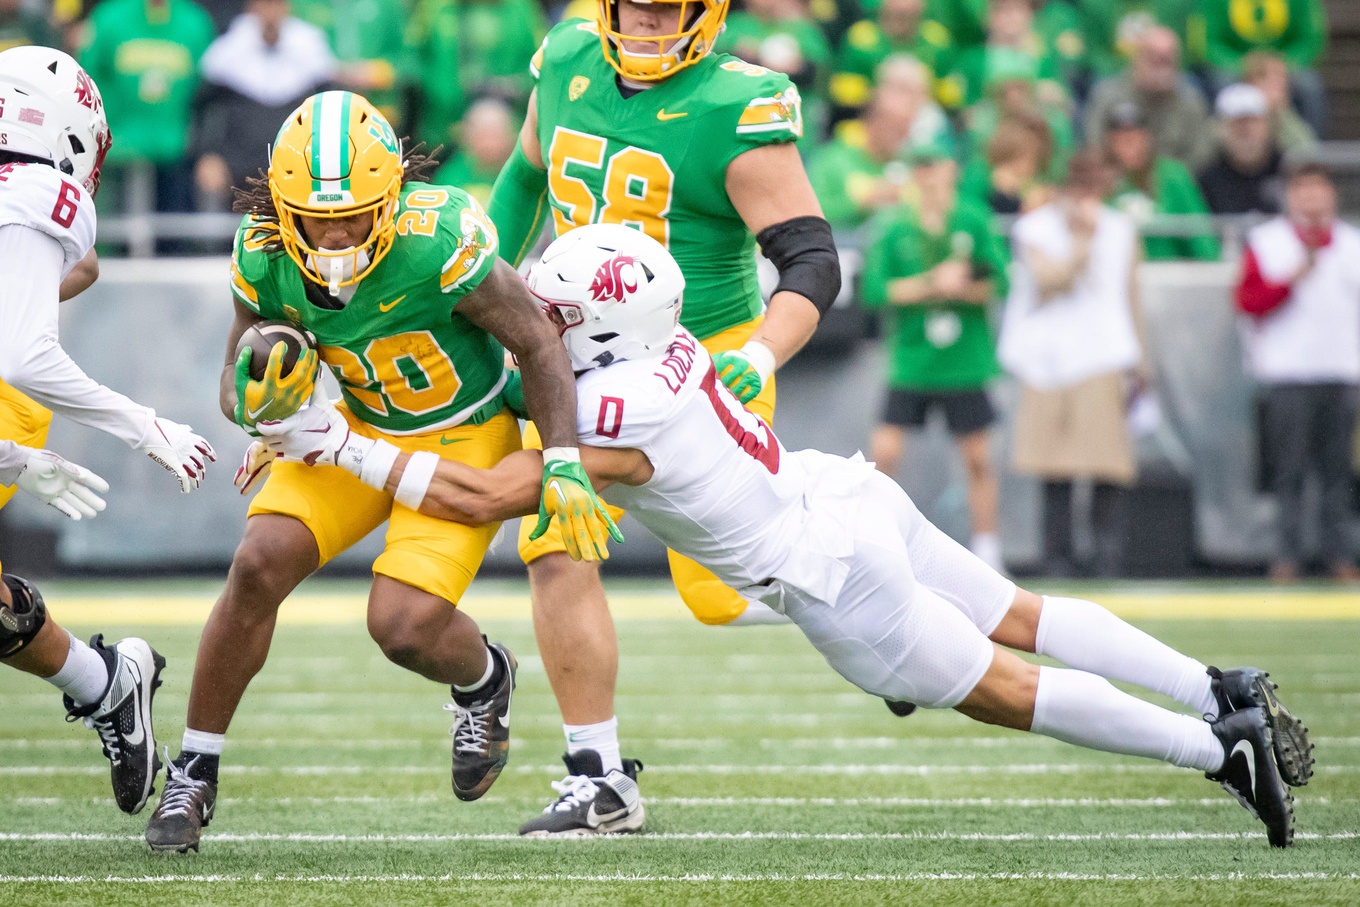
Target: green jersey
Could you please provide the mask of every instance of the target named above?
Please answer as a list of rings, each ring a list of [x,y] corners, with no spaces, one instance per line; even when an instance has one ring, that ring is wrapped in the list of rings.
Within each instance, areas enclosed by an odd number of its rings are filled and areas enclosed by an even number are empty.
[[[1211,229],[1207,204],[1195,179],[1181,162],[1169,157],[1157,157],[1145,191],[1131,183],[1127,176],[1118,180],[1108,200],[1111,206],[1129,215],[1141,228],[1160,215],[1202,215],[1205,219],[1205,231],[1199,235],[1181,236],[1145,236],[1144,249],[1147,261],[1159,261],[1188,259],[1210,261],[1220,259],[1221,247]]]
[[[390,434],[418,434],[487,418],[486,407],[500,408],[498,397],[505,380],[502,347],[487,332],[463,318],[455,306],[482,282],[496,262],[496,231],[480,206],[463,189],[410,182],[402,190],[396,217],[396,237],[387,255],[357,284],[353,296],[340,308],[322,307],[316,300],[330,298],[316,287],[310,293],[296,264],[285,254],[264,247],[276,238],[277,226],[257,224],[248,216],[238,229],[232,264],[232,289],[238,302],[268,320],[285,320],[313,332],[322,358],[338,379],[344,401],[357,418]]]
[[[986,306],[962,302],[939,302],[904,306],[888,305],[888,285],[893,280],[919,276],[950,259],[969,259],[976,274],[985,275],[995,282],[995,296],[1005,296],[1007,259],[1003,243],[991,226],[989,212],[971,200],[959,199],[946,219],[944,231],[934,235],[923,227],[915,210],[906,205],[884,215],[867,254],[862,280],[862,300],[867,307],[888,306],[890,319],[886,332],[891,358],[889,382],[893,388],[955,390],[980,387],[999,372]]]
[[[1326,10],[1321,0],[1215,0],[1200,5],[1206,39],[1206,54],[1210,65],[1231,72],[1240,71],[1242,57],[1254,51],[1269,50],[1285,57],[1292,67],[1308,69],[1316,65],[1325,47],[1327,32]]]
[[[842,137],[834,140],[821,147],[808,164],[809,180],[822,207],[824,216],[834,229],[851,230],[860,226],[872,215],[880,201],[877,197],[885,185],[898,188],[898,202],[906,202],[910,196],[910,168],[900,160],[881,161],[869,153],[862,143]]]
[[[830,92],[833,102],[844,108],[858,108],[864,106],[872,93],[877,67],[891,55],[898,54],[914,57],[926,66],[934,82],[932,89],[938,101],[947,108],[957,108],[961,99],[948,90],[948,86],[940,81],[953,67],[953,48],[948,30],[938,22],[928,19],[922,20],[914,37],[904,41],[896,40],[885,33],[876,21],[866,19],[856,23],[847,31],[845,40],[836,59],[835,70],[830,82]]]
[[[754,255],[755,241],[725,191],[726,166],[744,152],[763,145],[795,142],[803,132],[800,97],[788,77],[722,54],[712,54],[627,99],[619,92],[615,71],[604,58],[595,22],[573,19],[552,29],[530,65],[537,79],[537,130],[547,173],[548,196],[555,235],[595,222],[623,223],[641,230],[666,245],[687,279],[680,323],[701,340],[756,318],[763,308]],[[522,250],[505,249],[506,258],[517,259]]]

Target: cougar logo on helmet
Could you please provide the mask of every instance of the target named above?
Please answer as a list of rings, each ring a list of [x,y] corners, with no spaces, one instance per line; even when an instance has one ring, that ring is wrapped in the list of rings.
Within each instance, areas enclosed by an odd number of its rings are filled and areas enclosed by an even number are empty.
[[[97,113],[102,109],[102,99],[92,80],[83,69],[79,69],[76,74],[76,87],[75,92],[78,103]]]
[[[632,256],[618,255],[600,265],[590,286],[593,301],[611,300],[623,303],[625,295],[635,292],[639,286],[635,280],[630,284],[625,281],[623,267],[637,264]]]

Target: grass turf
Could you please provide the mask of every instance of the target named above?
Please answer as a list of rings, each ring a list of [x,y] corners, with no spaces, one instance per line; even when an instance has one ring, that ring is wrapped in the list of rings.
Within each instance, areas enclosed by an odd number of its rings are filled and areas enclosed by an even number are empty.
[[[490,634],[509,643],[521,661],[511,765],[487,798],[459,804],[448,789],[449,743],[441,690],[385,661],[352,616],[365,591],[360,584],[319,584],[315,610],[336,618],[290,622],[287,605],[268,666],[253,683],[230,734],[216,817],[197,856],[152,855],[141,840],[145,819],[116,812],[93,734],[62,723],[58,697],[42,683],[7,670],[0,677],[0,905],[447,903],[454,898],[508,903],[965,904],[1352,904],[1360,902],[1360,670],[1354,654],[1360,622],[1293,618],[1336,614],[1337,595],[1321,610],[1280,597],[1279,620],[1194,619],[1184,604],[1195,588],[1120,587],[1116,599],[1138,602],[1140,627],[1214,664],[1259,663],[1272,671],[1288,704],[1307,718],[1318,741],[1319,775],[1297,794],[1298,845],[1287,852],[1268,849],[1257,822],[1202,776],[1147,761],[1087,752],[1046,739],[983,727],[950,712],[899,719],[834,675],[793,628],[708,629],[684,618],[664,586],[639,586],[618,627],[622,657],[618,704],[625,754],[643,758],[649,833],[625,839],[547,842],[519,841],[513,831],[549,799],[548,780],[560,777],[561,731],[516,585],[491,587],[496,595],[467,604]],[[73,631],[145,635],[171,660],[157,704],[159,737],[177,751],[201,611],[216,591],[210,586],[52,584],[43,587],[58,620],[68,599]],[[186,605],[158,608],[154,624],[138,624],[144,598]],[[1259,606],[1275,593],[1238,586],[1229,592]],[[1162,599],[1174,603],[1162,619],[1145,616]],[[104,603],[97,625],[79,599]]]

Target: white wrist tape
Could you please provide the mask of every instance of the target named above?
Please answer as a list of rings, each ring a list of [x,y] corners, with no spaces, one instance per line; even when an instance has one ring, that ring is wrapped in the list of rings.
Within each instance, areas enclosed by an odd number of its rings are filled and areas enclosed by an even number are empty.
[[[339,465],[356,475],[366,484],[379,490],[383,490],[400,451],[396,446],[384,441],[364,438],[351,432],[349,441],[342,450],[339,459]]]
[[[763,383],[767,383],[775,371],[777,363],[775,354],[765,345],[757,341],[749,341],[739,350],[748,360],[759,375]]]
[[[575,463],[580,463],[581,461],[579,448],[573,447],[554,447],[544,449],[543,454],[544,462],[547,463],[555,461],[559,461]]]
[[[413,510],[417,510],[427,492],[440,458],[435,454],[424,450],[412,454],[407,463],[395,496],[397,502]]]

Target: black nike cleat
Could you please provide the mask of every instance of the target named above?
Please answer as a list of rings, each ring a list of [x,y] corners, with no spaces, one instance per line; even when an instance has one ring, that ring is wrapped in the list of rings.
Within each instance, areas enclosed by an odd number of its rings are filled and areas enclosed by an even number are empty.
[[[562,756],[569,773],[563,781],[551,783],[560,796],[543,810],[542,814],[527,822],[520,829],[520,834],[529,837],[582,837],[598,835],[632,833],[641,830],[645,820],[645,812],[636,779],[643,766],[639,760],[622,759],[623,769],[604,772],[600,755],[592,749]]]
[[[148,823],[145,838],[153,851],[186,853],[189,849],[198,852],[202,831],[210,822],[214,812],[217,795],[217,781],[215,776],[207,777],[202,764],[208,757],[196,755],[181,766],[172,761],[167,767],[167,779],[164,792]]]
[[[152,713],[154,694],[161,684],[159,676],[167,661],[144,640],[130,636],[111,646],[104,646],[102,634],[90,639],[90,646],[109,664],[109,685],[98,702],[79,707],[68,697],[64,697],[68,721],[80,720],[99,735],[104,756],[108,759],[115,802],[122,811],[131,814],[140,812],[154,791],[154,782],[161,765],[156,749]]]
[[[452,787],[457,798],[472,802],[483,796],[496,780],[507,763],[510,739],[509,729],[511,696],[515,685],[516,659],[501,643],[487,644],[490,657],[500,660],[500,679],[498,683],[472,692],[453,691],[453,704],[444,706],[444,710],[454,712],[456,716],[451,732],[453,739]]]
[[[1221,670],[1210,666],[1208,670],[1221,717],[1242,708],[1263,707],[1272,731],[1275,755],[1283,780],[1292,787],[1305,786],[1312,777],[1315,760],[1313,754],[1314,746],[1308,738],[1309,729],[1281,703],[1276,693],[1278,686],[1269,680],[1269,673],[1253,667]]]
[[[1272,734],[1264,708],[1257,707],[1234,712],[1214,722],[1211,728],[1224,747],[1225,761],[1219,772],[1206,774],[1207,779],[1217,782],[1255,817],[1264,823],[1271,846],[1284,848],[1292,845],[1294,836],[1293,799],[1280,774],[1271,740]]]
[[[913,714],[918,708],[916,704],[904,701],[898,701],[885,699],[884,702],[890,712],[895,716],[900,718],[904,718]]]

